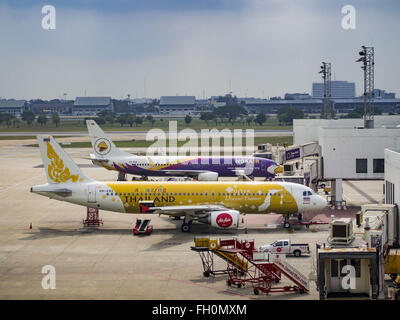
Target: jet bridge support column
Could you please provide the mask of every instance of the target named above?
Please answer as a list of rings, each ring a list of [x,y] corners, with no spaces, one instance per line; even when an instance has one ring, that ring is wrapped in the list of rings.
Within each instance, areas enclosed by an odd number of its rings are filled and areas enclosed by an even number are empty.
[[[332,207],[330,208],[335,209],[342,210],[346,209],[345,202],[344,200],[343,202],[343,193],[342,180],[343,179],[340,178],[332,180],[331,185]]]

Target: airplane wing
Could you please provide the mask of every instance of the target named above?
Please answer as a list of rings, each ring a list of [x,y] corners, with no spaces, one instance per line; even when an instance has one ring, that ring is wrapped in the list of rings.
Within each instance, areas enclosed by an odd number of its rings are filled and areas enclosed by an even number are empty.
[[[196,216],[204,216],[208,215],[212,211],[224,210],[228,210],[226,207],[218,205],[192,205],[176,206],[154,207],[148,207],[145,205],[141,204],[141,213],[148,213],[163,214],[171,216],[183,216],[189,214]]]

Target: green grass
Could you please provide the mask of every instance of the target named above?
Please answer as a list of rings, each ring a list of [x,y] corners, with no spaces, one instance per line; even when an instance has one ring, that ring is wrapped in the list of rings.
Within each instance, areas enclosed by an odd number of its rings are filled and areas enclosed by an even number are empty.
[[[274,145],[279,144],[287,143],[292,146],[293,140],[293,136],[278,136],[276,137],[254,137],[254,143],[255,145],[259,144],[270,143]],[[122,141],[114,141],[117,147],[123,148],[127,148],[150,147],[155,141],[138,140],[134,141],[128,140]],[[63,148],[91,148],[92,146],[88,140],[87,142],[73,142],[70,144],[63,145]],[[178,141],[178,147],[180,147],[187,143],[188,139],[187,141]],[[220,139],[220,146],[224,146],[224,139]],[[246,139],[242,139],[242,146],[246,145]],[[27,145],[33,147],[38,147],[38,144]],[[209,145],[211,148],[212,144],[211,138],[209,141]],[[198,142],[198,146],[201,146],[201,142],[199,138]],[[168,148],[169,144],[169,140],[166,141]]]
[[[37,139],[37,137],[35,136],[0,136],[0,140],[22,140]],[[71,137],[69,136],[54,136],[54,138],[58,138],[60,137],[64,138]]]
[[[233,129],[245,129],[268,130],[291,130],[293,126],[280,126],[276,118],[269,118],[265,124],[261,126],[253,123],[249,126],[240,122],[236,122],[233,126],[229,123],[225,123],[221,125],[216,126],[214,122],[210,121],[208,126],[203,120],[197,119],[193,119],[191,123],[188,125],[182,120],[177,120],[178,124],[178,130],[181,130],[185,128],[190,128],[195,130],[216,128],[220,130],[224,128]],[[87,128],[83,120],[62,120],[57,128],[54,123],[49,121],[46,126],[42,126],[35,121],[30,127],[22,120],[18,128],[8,127],[4,125],[0,125],[0,132],[41,132],[58,131],[62,132],[75,131],[87,131]],[[146,131],[153,128],[159,128],[167,131],[169,127],[169,120],[162,120],[164,121],[157,120],[152,127],[146,120],[142,125],[131,127],[125,124],[122,128],[118,123],[111,125],[108,123],[101,126],[104,131]]]

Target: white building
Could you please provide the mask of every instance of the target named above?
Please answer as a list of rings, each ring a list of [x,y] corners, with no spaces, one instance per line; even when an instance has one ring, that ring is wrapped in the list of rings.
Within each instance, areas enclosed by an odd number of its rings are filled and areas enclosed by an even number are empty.
[[[295,145],[300,144],[306,143],[314,141],[318,141],[320,127],[329,128],[360,128],[364,126],[364,122],[362,118],[358,119],[294,119],[293,126],[293,136]],[[375,128],[390,127],[395,127],[400,124],[400,115],[389,115],[391,116],[383,115],[374,116],[374,120]]]
[[[362,129],[363,119],[320,120],[320,119],[294,120],[294,145],[317,141],[321,149],[322,169],[321,175],[322,179],[331,181],[332,189],[331,193],[332,197],[332,204],[342,204],[342,180],[364,180],[369,179],[373,180],[384,179],[385,175],[385,148],[400,149],[400,127],[396,127],[400,122],[400,116],[383,116],[379,117],[375,117],[375,129]]]
[[[400,207],[400,149],[385,149],[385,203],[390,204],[396,204]]]

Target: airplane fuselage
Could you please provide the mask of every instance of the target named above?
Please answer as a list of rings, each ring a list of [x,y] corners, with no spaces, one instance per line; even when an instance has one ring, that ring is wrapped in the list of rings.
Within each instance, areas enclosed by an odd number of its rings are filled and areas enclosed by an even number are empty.
[[[178,175],[179,171],[196,173],[201,172],[217,172],[219,177],[228,177],[237,176],[239,171],[249,176],[271,178],[275,177],[275,169],[280,166],[274,161],[269,159],[250,157],[181,157],[155,156],[151,157],[143,156],[133,156],[131,157],[117,157],[109,159],[106,161],[101,161],[91,160],[96,164],[104,167],[110,170],[115,170],[129,174],[144,176],[171,176],[175,171]]]
[[[310,188],[299,184],[280,182],[159,182],[104,182],[94,181],[89,183],[79,184],[71,183],[63,184],[62,188],[72,191],[70,195],[59,195],[53,192],[45,192],[51,187],[54,191],[55,185],[49,184],[32,187],[31,191],[53,198],[89,207],[118,212],[129,213],[140,213],[140,202],[154,202],[154,206],[161,207],[166,206],[219,205],[245,213],[267,213],[274,212],[280,214],[290,214],[321,209],[325,207],[326,203],[325,199],[312,192]]]

